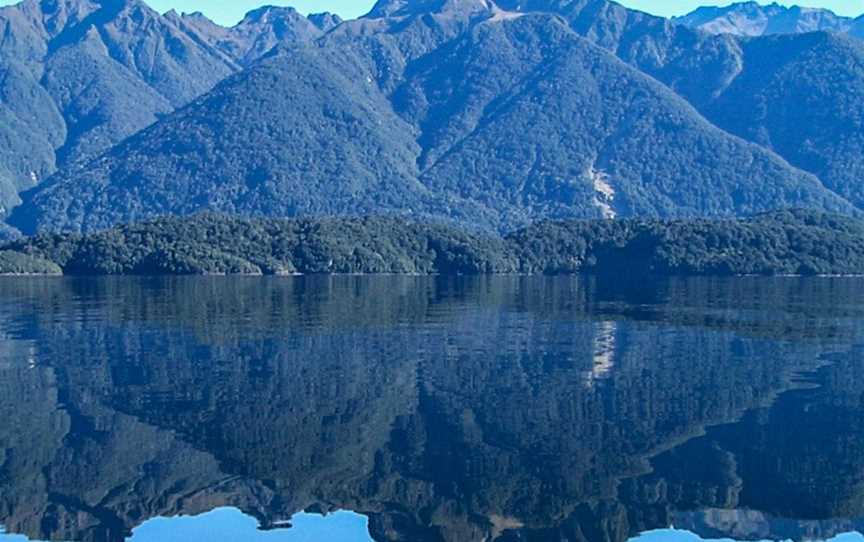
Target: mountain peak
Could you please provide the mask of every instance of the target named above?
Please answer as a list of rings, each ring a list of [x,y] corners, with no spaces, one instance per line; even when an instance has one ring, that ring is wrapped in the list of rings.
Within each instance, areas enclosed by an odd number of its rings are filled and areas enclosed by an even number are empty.
[[[245,15],[243,21],[239,24],[266,24],[275,19],[294,18],[302,18],[303,16],[297,12],[296,8],[290,7],[282,7],[270,5],[266,5],[249,12]]]
[[[469,15],[476,13],[492,12],[496,7],[494,0],[378,0],[366,18],[402,17],[432,13],[440,13]]]
[[[178,17],[184,20],[206,22],[212,23],[212,20],[207,17],[203,12],[199,11],[188,13],[182,13],[182,15],[178,15],[176,11],[172,9],[164,15],[169,16],[173,19]]]
[[[846,32],[852,27],[852,20],[847,17],[842,17],[827,9],[796,6],[784,6],[777,3],[762,5],[755,1],[733,3],[723,7],[701,7],[686,15],[675,18],[676,22],[693,28],[697,28],[715,34],[729,34],[751,36],[775,34],[788,34],[818,31]]]
[[[51,1],[25,0],[19,3],[0,8],[0,19],[5,18],[17,19],[21,21],[27,21],[27,24],[36,29],[44,37],[51,38],[63,32],[68,26],[77,24],[101,8],[100,2],[93,0],[57,0]]]
[[[315,13],[308,16],[309,21],[323,32],[326,32],[339,25],[344,21],[339,15],[328,12],[324,12],[320,13]]]

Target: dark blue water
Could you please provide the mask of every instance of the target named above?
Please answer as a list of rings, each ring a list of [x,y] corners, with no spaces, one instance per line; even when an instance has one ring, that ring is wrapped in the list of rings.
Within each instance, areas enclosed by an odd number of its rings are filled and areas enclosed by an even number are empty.
[[[344,277],[261,279],[0,279],[0,520],[2,541],[46,540],[107,542],[234,541],[545,541],[864,540],[864,467],[864,279],[785,279],[679,280],[631,284],[572,278],[485,278]]]

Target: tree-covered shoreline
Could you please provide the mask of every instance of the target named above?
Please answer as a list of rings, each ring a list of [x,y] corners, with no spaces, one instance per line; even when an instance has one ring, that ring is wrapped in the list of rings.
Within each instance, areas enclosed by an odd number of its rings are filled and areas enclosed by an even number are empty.
[[[89,234],[48,234],[19,239],[0,246],[0,274],[135,275],[420,274],[469,275],[494,274],[621,274],[662,276],[809,275],[864,275],[864,220],[810,211],[780,211],[744,219],[632,220],[581,220],[541,222],[503,237],[467,232],[456,227],[389,217],[301,219],[255,219],[206,214],[183,218],[168,217]]]

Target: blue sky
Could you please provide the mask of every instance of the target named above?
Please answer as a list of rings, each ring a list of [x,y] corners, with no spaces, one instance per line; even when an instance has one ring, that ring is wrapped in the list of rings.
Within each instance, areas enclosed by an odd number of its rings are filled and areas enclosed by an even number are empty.
[[[375,0],[147,0],[156,10],[165,11],[173,8],[183,12],[202,11],[212,18],[223,24],[232,24],[239,20],[245,12],[265,4],[291,5],[304,12],[333,11],[347,18],[357,17],[368,11]],[[714,4],[719,5],[729,4],[731,0],[720,2],[713,0],[618,0],[624,4],[634,8],[665,16],[683,14],[700,5]],[[800,0],[800,4],[815,7],[825,7],[845,15],[859,15],[864,13],[864,0]],[[17,0],[0,0],[0,5],[15,3]],[[784,1],[780,3],[791,5],[797,2]]]

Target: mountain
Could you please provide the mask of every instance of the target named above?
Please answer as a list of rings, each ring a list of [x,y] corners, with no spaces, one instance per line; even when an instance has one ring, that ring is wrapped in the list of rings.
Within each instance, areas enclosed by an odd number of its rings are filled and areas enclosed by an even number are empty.
[[[4,76],[0,115],[8,120],[0,128],[0,138],[13,142],[7,155],[3,156],[0,171],[5,170],[1,203],[5,208],[14,203],[11,191],[35,185],[56,168],[102,151],[208,90],[219,80],[235,70],[232,60],[203,48],[145,5],[134,0],[107,0],[103,3],[83,0],[68,0],[50,3],[27,0],[21,4],[0,9],[0,28],[4,37],[0,45],[0,69]]]
[[[139,0],[25,0],[17,5],[0,8],[0,123],[0,217],[19,202],[18,193],[41,182],[59,168],[95,156],[213,88],[216,83],[234,73],[278,43],[312,39],[337,23],[326,15],[312,20],[278,7],[256,12],[231,29],[221,28],[199,16],[160,15]]]
[[[773,36],[742,42],[740,50],[740,70],[723,89],[718,89],[698,102],[698,107],[708,119],[721,128],[776,152],[795,166],[818,176],[825,186],[860,208],[864,208],[864,155],[860,152],[864,145],[864,44],[847,36],[827,33]]]
[[[850,17],[839,16],[827,9],[801,7],[797,6],[787,7],[774,3],[764,6],[754,1],[733,3],[724,7],[700,7],[686,15],[674,18],[675,22],[715,34],[726,33],[743,36],[758,36],[776,34],[792,34],[819,31],[827,31],[841,33],[849,32],[858,22]]]
[[[327,12],[321,12],[319,13],[315,13],[308,15],[308,20],[310,21],[323,32],[328,32],[340,25],[344,20],[339,15]]]
[[[571,3],[555,0],[542,0],[552,9],[564,14],[573,29],[592,41],[613,52],[623,60],[660,81],[684,98],[714,125],[776,153],[796,167],[813,174],[827,187],[860,208],[864,208],[864,189],[861,182],[864,163],[860,149],[864,147],[862,124],[864,117],[864,50],[860,41],[850,38],[864,19],[854,21],[848,35],[829,33],[778,35],[753,38],[710,34],[671,21],[632,11],[605,0],[581,0]]]
[[[848,34],[826,33],[775,35],[753,38],[709,34],[670,21],[631,11],[602,0],[582,0],[566,11],[572,27],[589,39],[616,53],[620,58],[662,82],[683,97],[714,125],[776,153],[794,166],[817,176],[824,185],[859,208],[864,208],[864,189],[861,182],[864,163],[860,149],[864,147],[864,94],[864,45],[849,36],[855,35],[856,19]]]
[[[165,15],[187,32],[208,45],[217,49],[243,66],[247,65],[257,60],[279,44],[307,42],[319,37],[341,23],[341,19],[332,14],[324,13],[305,17],[292,8],[266,6],[250,12],[236,25],[229,28],[223,27],[213,22],[200,13],[178,15],[172,11]]]
[[[705,50],[740,53],[740,45],[598,0],[577,3],[457,0],[435,2],[381,1],[366,18],[344,23],[313,43],[281,47],[189,105],[96,158],[65,169],[29,194],[10,222],[24,231],[91,230],[165,214],[188,214],[206,210],[261,216],[392,213],[453,220],[486,229],[506,230],[543,218],[639,216],[713,216],[749,214],[779,207],[809,207],[854,213],[853,205],[828,190],[816,176],[796,168],[770,150],[735,137],[712,124],[686,100],[687,88],[677,90],[673,72],[684,81],[701,76],[701,89],[729,78],[709,75]],[[647,44],[669,52],[644,55]],[[681,71],[695,64],[686,79]]]
[[[27,232],[54,230],[92,230],[164,214],[188,214],[206,210],[261,216],[396,214],[454,221],[489,230],[508,230],[542,218],[745,215],[781,207],[806,207],[854,214],[864,207],[862,136],[864,51],[856,39],[825,33],[754,37],[716,35],[600,0],[380,0],[365,18],[344,22],[327,14],[303,17],[290,8],[261,8],[228,30],[199,15],[166,14],[162,19],[202,49],[231,64],[232,75],[184,107],[170,103],[138,125],[160,118],[150,129],[105,141],[104,149],[61,162],[59,171],[28,192],[9,222]],[[102,115],[108,125],[125,124],[117,119],[142,107],[120,107]],[[14,156],[53,157],[50,142],[43,153],[13,151]],[[61,140],[67,137],[24,130],[28,138]],[[15,194],[33,185],[24,178],[7,191]],[[60,113],[39,122],[65,123]],[[37,99],[20,100],[34,109]]]

